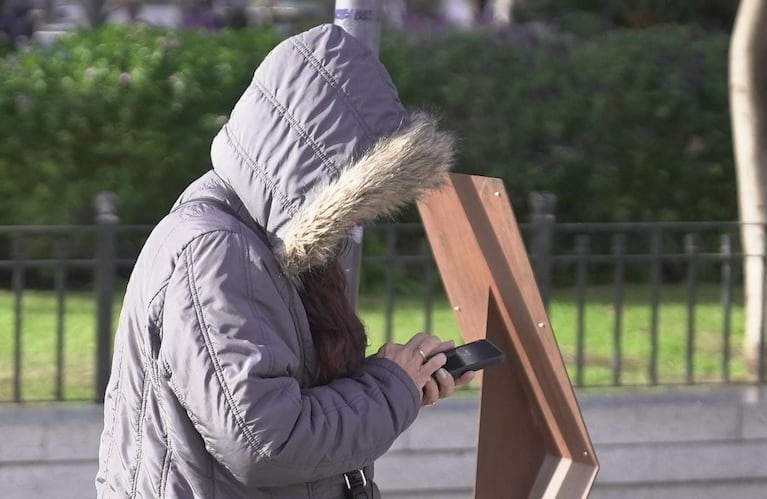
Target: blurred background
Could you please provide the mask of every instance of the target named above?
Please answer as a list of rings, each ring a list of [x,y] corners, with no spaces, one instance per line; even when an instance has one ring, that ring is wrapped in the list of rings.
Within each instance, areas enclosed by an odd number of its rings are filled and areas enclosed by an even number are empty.
[[[568,222],[734,220],[738,215],[727,94],[727,45],[738,2],[731,0],[509,0],[496,2],[472,0],[383,0],[385,14],[381,56],[408,106],[437,109],[462,139],[458,171],[501,177],[514,194],[515,208],[522,219],[529,211],[529,192],[542,189],[557,194],[557,220]],[[65,223],[91,221],[91,198],[100,190],[113,190],[119,194],[121,220],[132,223],[156,222],[183,185],[207,167],[208,144],[265,53],[287,35],[333,18],[333,1],[204,0],[169,3],[133,1],[3,0],[3,50],[0,174],[6,181],[0,188],[0,221],[7,223]],[[70,35],[53,44],[64,32]]]

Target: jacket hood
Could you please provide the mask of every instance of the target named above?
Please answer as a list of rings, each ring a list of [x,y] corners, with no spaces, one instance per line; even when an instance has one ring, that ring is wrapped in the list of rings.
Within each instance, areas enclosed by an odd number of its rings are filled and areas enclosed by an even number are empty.
[[[453,160],[454,142],[450,134],[439,130],[435,119],[424,113],[409,114],[402,105],[389,75],[372,51],[354,37],[335,25],[323,25],[287,39],[272,50],[258,67],[250,84],[234,108],[228,121],[213,140],[211,155],[214,170],[235,190],[252,218],[263,228],[285,274],[296,283],[303,272],[326,263],[334,257],[353,226],[366,224],[416,200],[423,192],[441,185]]]

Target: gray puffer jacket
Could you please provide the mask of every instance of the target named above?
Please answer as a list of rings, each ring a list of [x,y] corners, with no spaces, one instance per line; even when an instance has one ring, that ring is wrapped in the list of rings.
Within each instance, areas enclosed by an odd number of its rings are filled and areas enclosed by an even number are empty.
[[[370,50],[339,28],[327,24],[288,39],[268,54],[212,145],[213,170],[191,184],[146,241],[129,282],[116,336],[112,372],[106,395],[96,488],[99,497],[184,498],[343,498],[343,472],[368,467],[410,425],[418,413],[420,394],[407,374],[395,363],[379,357],[366,358],[358,371],[324,385],[315,384],[316,358],[307,318],[297,291],[303,272],[335,258],[352,226],[363,224],[416,199],[423,191],[440,185],[453,157],[453,141],[425,115],[407,115],[387,74]]]

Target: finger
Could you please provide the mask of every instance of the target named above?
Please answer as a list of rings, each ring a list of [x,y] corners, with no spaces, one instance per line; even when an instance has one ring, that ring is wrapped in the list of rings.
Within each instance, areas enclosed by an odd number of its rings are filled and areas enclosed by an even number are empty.
[[[434,346],[439,343],[439,339],[425,333],[418,333],[409,340],[405,346],[405,348],[410,350],[413,356],[418,358],[421,364],[425,363],[432,354],[434,349]]]
[[[440,346],[442,344],[441,340],[437,337],[432,335],[427,335],[418,346],[423,350],[428,357],[430,357],[437,353],[441,351]]]
[[[419,346],[421,343],[430,337],[427,333],[419,332],[412,337],[405,345],[405,346],[410,348]]]
[[[451,349],[455,347],[455,341],[453,340],[449,340],[442,342],[434,349],[433,353],[442,352],[444,352]]]
[[[455,382],[451,375],[443,368],[439,368],[434,374],[433,377],[438,385],[439,393],[439,398],[446,398],[452,395],[454,391],[455,387]]]
[[[418,333],[409,340],[405,345],[405,349],[410,351],[412,356],[417,358],[419,364],[424,364],[428,359],[431,348],[428,346],[429,342],[429,336],[425,333]]]
[[[433,374],[445,364],[448,358],[442,353],[438,353],[428,359],[428,361],[423,364],[422,368],[425,372],[427,376],[431,376]]]
[[[422,400],[422,405],[432,405],[438,401],[439,397],[439,388],[435,380],[430,377],[426,382],[424,386],[422,391],[423,395]]]
[[[457,379],[455,381],[455,385],[456,387],[465,385],[475,378],[476,374],[474,371],[467,371]]]
[[[378,356],[386,357],[391,351],[394,347],[394,344],[390,342],[387,342],[380,347],[377,353]]]

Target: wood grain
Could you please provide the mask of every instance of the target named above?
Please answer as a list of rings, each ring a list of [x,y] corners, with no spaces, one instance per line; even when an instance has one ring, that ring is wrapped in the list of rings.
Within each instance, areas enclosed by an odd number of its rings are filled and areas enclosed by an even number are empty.
[[[500,179],[485,177],[450,174],[447,186],[421,200],[418,206],[437,265],[465,341],[488,337],[507,353],[505,364],[485,370],[483,377],[475,493],[476,499],[519,498],[587,498],[599,466],[538,289],[505,187]]]

